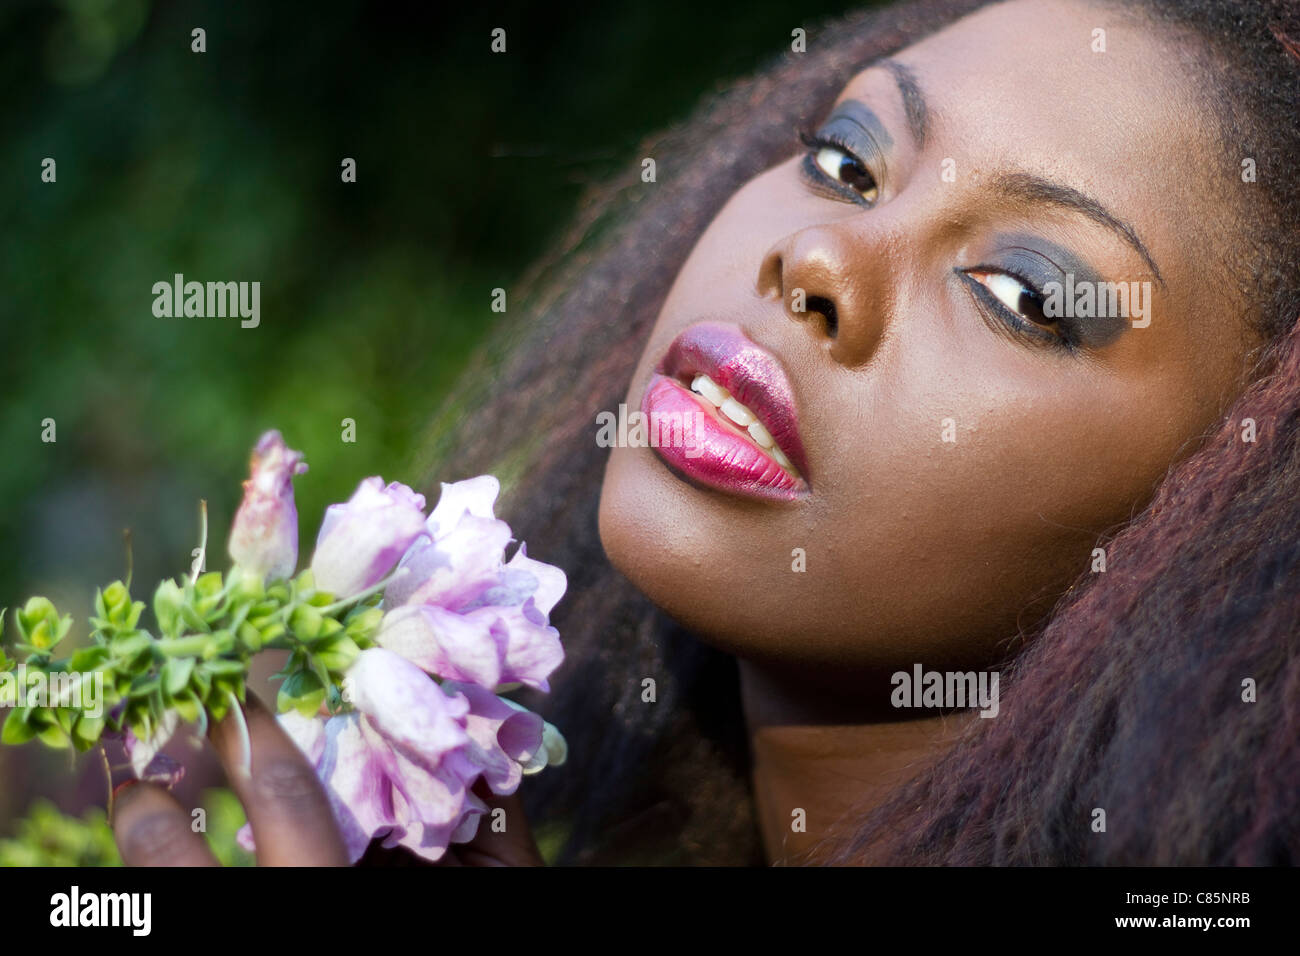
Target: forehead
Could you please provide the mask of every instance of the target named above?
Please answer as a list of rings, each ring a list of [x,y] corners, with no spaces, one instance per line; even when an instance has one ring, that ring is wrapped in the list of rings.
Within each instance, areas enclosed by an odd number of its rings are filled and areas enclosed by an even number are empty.
[[[991,146],[1001,133],[1020,141],[1012,145],[997,141],[1016,157],[1036,156],[1035,142],[1071,147],[1066,155],[1085,154],[1090,163],[1119,167],[1139,148],[1144,156],[1174,158],[1191,146],[1206,154],[1213,129],[1195,83],[1194,39],[1169,36],[1126,11],[1105,6],[1049,0],[1015,0],[991,5],[902,50],[891,59],[908,66],[922,81],[934,125],[951,142]],[[846,90],[887,87],[891,86],[889,73],[876,67],[859,74]]]

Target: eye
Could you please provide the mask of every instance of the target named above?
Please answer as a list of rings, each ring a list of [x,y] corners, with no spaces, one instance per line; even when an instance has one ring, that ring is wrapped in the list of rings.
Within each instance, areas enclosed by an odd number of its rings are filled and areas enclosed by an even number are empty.
[[[824,145],[819,148],[814,157],[815,163],[828,177],[845,185],[857,192],[869,201],[874,201],[878,196],[878,187],[874,178],[868,170],[855,158],[834,145]]]
[[[1019,317],[1049,330],[1056,330],[1059,320],[1047,316],[1044,311],[1045,300],[1042,294],[1014,276],[1004,272],[971,270],[965,273],[985,287],[1002,306]]]
[[[865,206],[873,206],[879,197],[879,185],[867,165],[838,136],[829,131],[816,134],[800,133],[800,139],[808,149],[801,167],[802,176],[810,186],[836,198],[848,198]]]

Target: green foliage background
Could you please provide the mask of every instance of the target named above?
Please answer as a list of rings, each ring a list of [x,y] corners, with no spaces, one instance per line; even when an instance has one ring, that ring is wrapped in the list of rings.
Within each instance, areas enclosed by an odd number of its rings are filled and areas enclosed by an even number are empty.
[[[152,0],[5,0],[0,5],[0,88],[4,89],[0,190],[0,606],[17,606],[31,593],[45,593],[83,629],[95,587],[125,573],[122,529],[131,528],[138,592],[188,567],[198,531],[197,501],[209,502],[211,567],[223,567],[225,538],[252,443],[264,428],[279,427],[312,467],[297,485],[305,555],[325,504],[344,499],[368,473],[408,481],[422,427],[472,349],[491,330],[490,289],[510,285],[563,227],[584,185],[630,168],[641,137],[683,117],[701,96],[786,49],[793,27],[810,25],[847,4],[669,0],[631,4],[405,4],[362,0],[159,2]],[[0,754],[0,837],[37,793],[50,794],[76,812],[103,798],[103,781],[83,769],[80,786],[64,761],[33,746]],[[151,286],[177,273],[202,281],[261,281],[261,326],[245,331],[236,319],[155,319]],[[340,183],[341,158],[357,159],[358,183]],[[489,52],[490,31],[507,29],[507,54]],[[206,29],[207,53],[190,52],[192,28]],[[43,158],[57,161],[57,184],[40,182]],[[343,418],[356,419],[356,444],[339,440]],[[57,442],[40,441],[45,418],[56,420]]]

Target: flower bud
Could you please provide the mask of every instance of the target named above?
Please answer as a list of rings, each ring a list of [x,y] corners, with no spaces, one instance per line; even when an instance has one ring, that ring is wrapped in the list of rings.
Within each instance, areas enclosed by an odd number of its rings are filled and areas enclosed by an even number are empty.
[[[302,454],[287,447],[278,431],[270,430],[261,437],[252,453],[249,479],[243,483],[244,496],[236,514],[229,541],[229,552],[236,565],[267,580],[285,578],[291,575],[297,563],[297,516],[292,487],[292,477],[307,470]]]

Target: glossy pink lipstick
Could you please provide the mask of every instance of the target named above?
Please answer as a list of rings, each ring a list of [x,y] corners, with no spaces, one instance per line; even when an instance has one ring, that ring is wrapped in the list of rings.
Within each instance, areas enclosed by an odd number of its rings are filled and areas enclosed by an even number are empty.
[[[751,341],[736,326],[715,322],[701,322],[687,328],[673,341],[653,373],[640,405],[647,417],[677,415],[700,426],[690,430],[685,443],[655,444],[656,452],[675,470],[708,486],[742,496],[774,500],[794,500],[809,493],[809,467],[798,429],[793,390],[778,360]],[[715,403],[690,389],[697,375],[704,375],[752,414],[790,464],[788,469],[744,428],[723,414]]]

